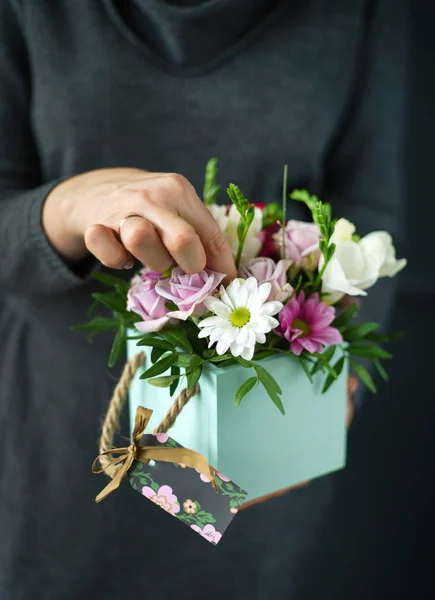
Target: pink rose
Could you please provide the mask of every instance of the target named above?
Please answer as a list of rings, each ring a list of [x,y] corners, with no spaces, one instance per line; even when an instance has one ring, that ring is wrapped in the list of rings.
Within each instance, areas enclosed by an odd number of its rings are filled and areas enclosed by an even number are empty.
[[[166,511],[175,516],[176,513],[180,512],[180,507],[177,496],[173,492],[172,488],[167,485],[162,485],[156,493],[152,488],[148,486],[144,486],[142,489],[142,494],[156,504]]]
[[[145,267],[140,273],[132,278],[127,297],[127,309],[136,313],[144,320],[135,324],[136,328],[143,333],[156,332],[163,328],[169,321],[168,310],[165,304],[166,300],[156,292],[156,284],[161,280],[161,274],[155,272]]]
[[[252,276],[260,283],[269,282],[272,286],[270,295],[266,301],[273,301],[286,302],[293,292],[293,288],[287,281],[287,271],[292,263],[292,260],[281,260],[277,263],[270,258],[264,257],[258,257],[240,265],[239,272],[241,276],[246,279]]]
[[[198,525],[191,525],[191,528],[198,533],[203,537],[213,544],[217,544],[220,540],[222,538],[222,534],[218,531],[215,528],[212,524],[206,524],[202,530]]]
[[[309,223],[293,220],[289,220],[286,225],[285,232],[285,257],[291,260],[296,267],[300,267],[306,270],[312,271],[317,268],[320,256],[319,241],[321,236],[318,226],[313,223]],[[274,236],[276,247],[282,254],[282,231],[278,231]]]
[[[194,275],[189,275],[185,273],[177,266],[172,272],[171,278],[158,281],[156,285],[156,292],[161,296],[171,301],[177,306],[179,310],[169,312],[168,316],[176,319],[185,320],[193,314],[198,315],[204,314],[207,310],[203,303],[204,299],[213,294],[226,275],[205,269]]]

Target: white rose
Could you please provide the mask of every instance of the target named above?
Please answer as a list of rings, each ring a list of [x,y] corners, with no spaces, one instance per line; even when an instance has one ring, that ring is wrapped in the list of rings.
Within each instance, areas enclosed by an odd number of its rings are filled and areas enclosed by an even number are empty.
[[[367,294],[365,290],[373,286],[380,277],[388,276],[392,277],[407,265],[405,259],[397,260],[391,236],[386,232],[372,232],[357,242],[351,240],[355,227],[344,218],[337,222],[338,230],[334,232],[333,240],[337,245],[333,257],[326,268],[322,278],[322,291],[329,294],[324,300],[328,303],[335,303],[345,295],[355,296],[359,295],[363,296]],[[324,260],[322,255],[319,264],[319,269],[323,268]]]
[[[218,224],[221,230],[224,232],[226,231],[228,225],[227,206],[223,205],[212,204],[207,206],[208,209]]]
[[[239,243],[237,231],[240,220],[240,214],[235,205],[232,204],[227,215],[227,207],[213,204],[207,207],[223,232],[232,250],[234,257],[237,254]],[[262,248],[262,243],[258,237],[262,230],[263,214],[261,208],[255,207],[255,215],[244,244],[241,260],[242,263],[256,257]]]
[[[331,243],[340,244],[346,241],[351,241],[352,237],[356,230],[355,225],[346,219],[342,218],[337,221],[335,226],[333,235],[331,238]]]
[[[376,231],[367,235],[361,239],[360,243],[364,249],[364,252],[368,255],[378,256],[380,261],[379,277],[393,277],[405,267],[407,263],[407,259],[396,259],[396,251],[390,234],[384,231]]]

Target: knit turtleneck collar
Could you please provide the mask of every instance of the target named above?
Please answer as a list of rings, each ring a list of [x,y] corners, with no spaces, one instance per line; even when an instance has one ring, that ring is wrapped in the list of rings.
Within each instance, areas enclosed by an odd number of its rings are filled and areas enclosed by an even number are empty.
[[[256,28],[283,0],[107,0],[117,12],[117,15],[136,37],[140,41],[149,47],[169,64],[180,67],[199,67],[217,59],[222,54],[227,52],[243,38]]]

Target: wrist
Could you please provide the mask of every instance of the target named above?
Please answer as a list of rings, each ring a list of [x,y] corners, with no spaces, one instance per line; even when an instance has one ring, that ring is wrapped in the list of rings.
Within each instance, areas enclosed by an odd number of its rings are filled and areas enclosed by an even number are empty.
[[[69,262],[74,263],[78,262],[86,258],[89,254],[84,241],[84,234],[80,230],[77,223],[75,223],[75,204],[71,188],[71,179],[67,179],[55,186],[47,196],[44,203],[42,211],[42,225],[48,240],[62,258]]]

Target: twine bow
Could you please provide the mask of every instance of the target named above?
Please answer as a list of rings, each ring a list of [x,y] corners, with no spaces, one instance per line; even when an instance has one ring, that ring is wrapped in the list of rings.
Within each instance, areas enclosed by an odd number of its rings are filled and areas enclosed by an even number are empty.
[[[99,502],[118,488],[135,460],[148,464],[151,460],[174,463],[183,463],[187,467],[195,469],[209,479],[217,493],[217,487],[215,479],[216,470],[208,464],[207,460],[200,454],[190,449],[159,446],[141,446],[140,441],[145,431],[152,414],[151,410],[139,406],[136,412],[134,428],[132,436],[132,443],[127,447],[110,449],[103,452],[96,458],[92,466],[92,473],[100,473],[113,470],[113,466],[121,464],[111,481],[96,497],[96,502]],[[104,456],[110,457],[102,467],[100,459]]]

